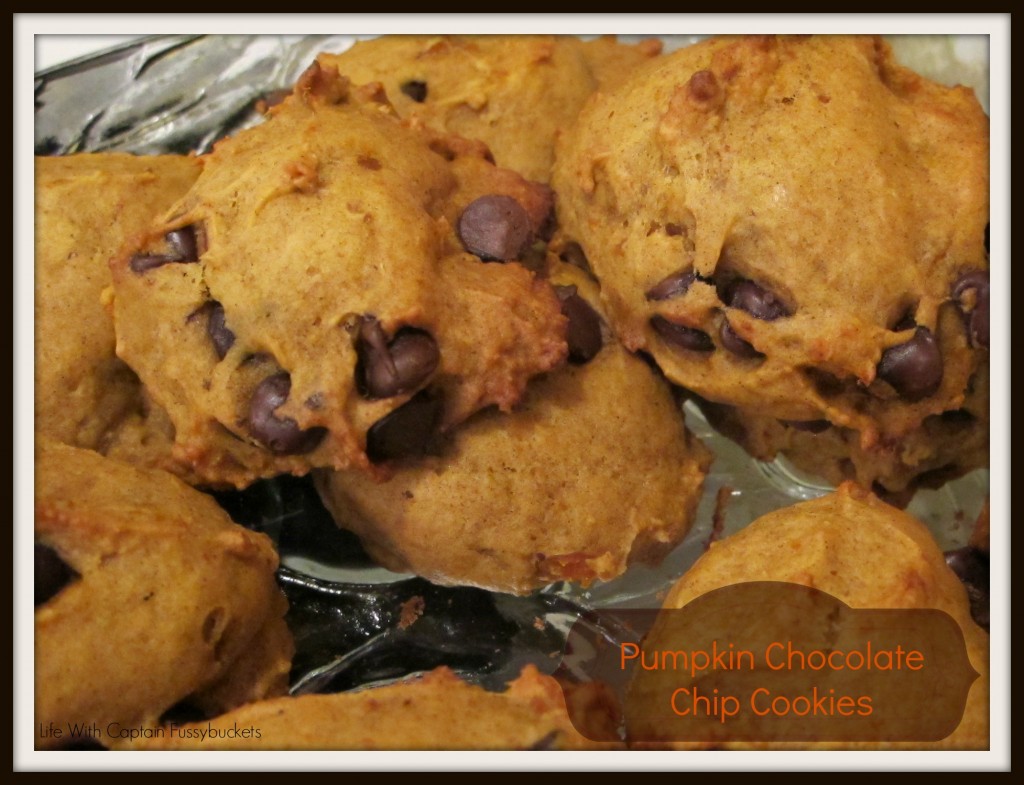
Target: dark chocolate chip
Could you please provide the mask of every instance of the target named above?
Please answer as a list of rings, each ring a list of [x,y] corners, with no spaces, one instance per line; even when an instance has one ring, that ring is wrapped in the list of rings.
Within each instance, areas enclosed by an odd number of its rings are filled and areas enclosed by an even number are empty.
[[[136,273],[143,273],[170,263],[179,263],[181,260],[173,256],[168,255],[148,254],[136,254],[131,257],[129,264],[131,270]]]
[[[427,331],[411,328],[402,328],[390,342],[379,323],[374,317],[364,317],[360,326],[356,375],[357,385],[363,395],[372,398],[385,398],[414,391],[428,379],[438,366],[441,356],[436,342]]]
[[[505,261],[517,259],[532,239],[529,217],[526,211],[516,199],[506,195],[493,194],[477,198],[465,208],[458,222],[458,234],[465,249],[485,261]]]
[[[756,349],[747,341],[739,336],[733,329],[727,320],[722,323],[719,335],[722,346],[735,355],[746,358],[755,358],[764,357],[765,355]]]
[[[972,616],[977,624],[987,630],[989,629],[990,561],[988,552],[971,546],[945,552],[946,563],[957,575],[965,586],[970,602]]]
[[[171,231],[166,235],[166,239],[170,245],[178,259],[183,262],[193,262],[198,261],[199,257],[195,227],[190,225]]]
[[[79,575],[61,558],[53,548],[37,541],[35,545],[34,570],[34,598],[36,607],[47,602],[59,593],[64,587]]]
[[[401,92],[414,101],[422,103],[426,100],[428,93],[428,86],[426,82],[415,80],[411,80],[402,84],[400,87]]]
[[[985,228],[984,237],[984,246],[987,254],[989,251],[990,226],[990,225],[987,223]]]
[[[223,306],[219,302],[213,301],[205,306],[207,313],[207,332],[220,359],[224,358],[234,343],[236,338],[234,334],[226,325],[225,315]]]
[[[170,263],[195,263],[199,261],[200,253],[206,249],[199,246],[206,244],[200,239],[200,233],[193,224],[168,232],[165,238],[171,248],[171,253],[165,254],[135,254],[130,258],[129,265],[132,271],[140,274]]]
[[[819,420],[802,421],[782,420],[784,424],[796,430],[817,434],[828,430],[831,424],[828,420],[821,419]]]
[[[431,446],[442,411],[442,398],[422,390],[407,402],[373,424],[367,432],[366,453],[370,460],[375,463],[405,457],[413,457],[425,454]]]
[[[276,454],[282,455],[307,453],[315,449],[326,434],[326,429],[318,427],[302,431],[293,419],[278,417],[273,413],[288,400],[291,385],[289,373],[283,372],[269,377],[259,384],[253,394],[250,402],[249,427],[250,433],[265,446]]]
[[[559,256],[561,260],[578,268],[586,272],[593,277],[593,272],[588,260],[581,246],[577,243],[573,242],[568,242],[562,250]]]
[[[969,338],[973,346],[989,348],[990,277],[988,272],[983,270],[972,270],[962,275],[954,285],[952,294],[964,316]],[[973,296],[969,299],[967,295],[972,292]],[[973,304],[969,303],[973,298]]]
[[[697,278],[696,274],[691,271],[682,271],[670,275],[648,290],[645,295],[648,301],[659,301],[671,299],[685,294]]]
[[[575,286],[556,286],[555,289],[561,303],[561,312],[568,320],[566,338],[568,346],[570,363],[578,364],[586,364],[601,350],[603,343],[600,317],[585,299],[578,294]]]
[[[917,401],[934,394],[940,386],[943,375],[943,358],[937,343],[929,328],[918,326],[913,337],[907,342],[891,347],[884,352],[878,367],[878,376],[887,382],[907,401]]]
[[[727,291],[725,302],[728,306],[740,309],[760,320],[772,321],[791,314],[783,302],[773,293],[753,281],[747,280],[739,280],[730,285]]]
[[[659,315],[654,315],[650,321],[651,325],[664,341],[674,346],[700,352],[712,352],[716,348],[707,333],[697,329],[677,324]]]

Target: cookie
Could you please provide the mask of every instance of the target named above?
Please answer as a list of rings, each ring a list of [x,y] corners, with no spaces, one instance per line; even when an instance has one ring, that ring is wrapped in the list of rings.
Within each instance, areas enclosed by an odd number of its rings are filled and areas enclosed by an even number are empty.
[[[284,693],[294,644],[283,619],[287,604],[274,579],[277,556],[268,538],[235,525],[214,501],[164,471],[137,468],[90,451],[63,445],[41,436],[37,439],[35,535],[35,705],[37,749],[91,739],[110,747],[122,731],[157,727],[163,714],[183,701],[211,716],[252,700]],[[73,728],[99,728],[70,739]],[[43,735],[44,728],[60,728],[63,736]]]
[[[803,473],[823,478],[834,486],[849,478],[872,490],[890,504],[906,507],[919,487],[935,487],[989,463],[989,413],[988,364],[984,361],[970,380],[962,408],[925,417],[920,426],[899,439],[863,448],[858,431],[829,425],[826,421],[803,423],[762,416],[750,410],[699,400],[700,409],[715,428],[743,446],[751,455],[763,461],[771,461],[781,454]]]
[[[660,51],[660,42],[651,40],[634,46],[618,44],[612,36],[585,43],[572,36],[517,35],[435,36],[393,35],[359,42],[341,54],[324,54],[319,57],[321,64],[333,66],[357,83],[381,82],[401,117],[414,117],[435,128],[487,143],[499,165],[515,170],[531,180],[548,181],[556,134],[573,120],[586,99],[603,81],[610,82]]]
[[[550,216],[550,191],[490,164],[482,145],[402,124],[377,86],[354,88],[334,71],[314,66],[263,124],[221,142],[206,156],[198,183],[156,223],[147,240],[112,264],[118,354],[135,370],[176,426],[175,453],[210,483],[244,486],[255,479],[285,473],[302,474],[315,467],[358,468],[381,476],[392,458],[427,450],[433,435],[486,406],[512,407],[531,376],[559,365],[565,358],[565,321],[552,288],[515,261],[525,254]]]
[[[462,680],[444,666],[413,680],[355,692],[282,698],[251,704],[209,722],[162,727],[160,736],[141,740],[131,746],[138,749],[188,750],[501,750],[617,748],[620,743],[594,741],[579,732],[570,720],[565,700],[574,700],[573,719],[587,718],[587,734],[595,739],[616,739],[616,707],[605,691],[587,684],[565,694],[557,682],[529,664],[504,692],[489,692]]]
[[[962,629],[970,663],[980,677],[971,684],[964,714],[954,733],[940,742],[756,743],[725,742],[714,745],[726,749],[776,748],[939,749],[986,749],[988,745],[988,636],[972,619],[968,598],[960,579],[947,565],[943,555],[927,528],[913,517],[880,501],[877,497],[849,482],[830,495],[769,513],[737,533],[717,543],[678,581],[665,598],[664,608],[678,608],[718,588],[750,581],[778,581],[814,587],[853,608],[869,609],[932,608],[946,612]]]
[[[116,356],[113,320],[101,300],[110,283],[109,260],[149,227],[151,221],[191,188],[200,171],[195,158],[180,156],[137,157],[120,152],[37,158],[35,165],[35,231],[36,235],[35,296],[35,429],[64,443],[93,450],[140,465],[157,466],[188,474],[170,458],[173,429],[165,413],[151,403],[135,373]]]
[[[665,381],[642,360],[630,354],[611,338],[599,313],[597,286],[581,271],[563,263],[551,275],[571,322],[568,332],[570,364],[532,382],[522,403],[512,412],[483,411],[452,434],[435,456],[402,463],[387,483],[377,484],[355,472],[324,472],[316,477],[323,500],[339,525],[355,532],[376,561],[394,570],[414,572],[440,584],[468,584],[503,592],[526,593],[561,579],[585,584],[615,578],[634,562],[656,563],[683,538],[692,524],[711,456],[685,427],[679,407]]]
[[[878,467],[855,475],[897,492],[917,473],[932,472],[944,448],[921,429],[929,417],[960,416],[988,355],[988,120],[970,89],[940,87],[897,65],[883,40],[872,37],[754,37],[711,39],[659,59],[614,90],[595,96],[560,142],[553,180],[564,241],[578,243],[599,278],[611,321],[626,347],[651,354],[670,379],[710,401],[802,427],[842,429],[834,444],[851,443]],[[915,439],[915,454],[900,456],[900,443]],[[983,437],[984,421],[974,420],[972,442]],[[956,460],[958,470],[974,462],[974,451]]]

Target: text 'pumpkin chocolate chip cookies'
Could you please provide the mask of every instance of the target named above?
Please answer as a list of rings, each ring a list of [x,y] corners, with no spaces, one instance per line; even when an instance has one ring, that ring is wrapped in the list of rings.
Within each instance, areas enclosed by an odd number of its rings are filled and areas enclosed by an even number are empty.
[[[937,471],[956,474],[985,462],[986,414],[973,405],[987,363],[988,263],[985,239],[988,216],[988,120],[970,89],[934,85],[895,63],[885,42],[872,36],[716,38],[651,62],[615,90],[591,98],[572,131],[560,138],[553,178],[564,240],[578,243],[601,282],[613,325],[626,347],[651,353],[670,379],[711,401],[737,409],[739,417],[771,418],[789,430],[829,432],[830,474],[899,492]],[[950,457],[941,417],[972,433],[965,451]],[[787,443],[746,440],[761,458]]]
[[[121,729],[156,728],[166,711],[182,702],[209,715],[285,691],[293,649],[292,637],[283,618],[288,605],[274,578],[278,558],[268,537],[236,526],[214,500],[163,471],[142,469],[38,436],[35,469],[35,711],[38,729],[57,726],[65,735],[35,738],[38,748],[83,741],[72,737],[72,727],[99,728],[99,734],[82,733],[108,747]]]
[[[499,242],[503,262],[525,254],[550,217],[550,191],[488,161],[483,145],[402,124],[377,86],[354,88],[334,71],[313,65],[299,82],[292,96],[270,110],[266,123],[221,142],[203,161],[198,183],[155,226],[147,240],[112,264],[118,354],[133,367],[176,425],[176,453],[210,484],[242,486],[257,478],[324,467],[371,469],[395,457],[425,452],[433,436],[487,405],[509,408],[521,395],[529,377],[561,364],[566,354],[564,317],[553,289],[520,264],[486,264],[480,249],[464,243],[456,230],[488,238],[516,236],[516,243]],[[462,216],[473,203],[486,198],[515,203],[514,214]]]
[[[323,472],[316,475],[321,494],[338,524],[357,533],[376,560],[392,569],[415,572],[441,584],[468,584],[505,592],[527,593],[557,580],[589,583],[616,578],[633,562],[656,563],[683,539],[692,524],[711,455],[686,429],[679,406],[663,378],[613,339],[604,326],[596,283],[576,267],[556,262],[550,274],[568,318],[569,364],[531,383],[522,402],[510,414],[486,410],[468,421],[440,446],[437,455],[397,465],[390,480],[380,485],[358,472]]]
[[[925,525],[852,483],[844,483],[832,494],[764,515],[739,532],[713,545],[669,591],[663,607],[668,610],[644,641],[653,652],[678,640],[672,613],[727,587],[764,581],[811,587],[839,601],[834,613],[811,620],[792,615],[792,609],[767,585],[760,588],[760,618],[750,621],[750,632],[763,621],[774,653],[785,648],[787,661],[773,653],[756,659],[763,672],[760,681],[749,682],[763,688],[756,711],[764,710],[765,663],[775,673],[792,671],[795,683],[805,688],[825,682],[830,670],[861,696],[862,717],[871,718],[871,706],[878,707],[876,735],[844,736],[844,718],[854,714],[838,712],[829,720],[826,707],[802,715],[774,716],[754,740],[732,741],[724,725],[714,742],[704,735],[702,743],[686,743],[671,727],[673,717],[664,698],[680,685],[680,673],[664,673],[675,678],[667,692],[660,680],[636,681],[633,698],[649,710],[633,713],[638,738],[675,740],[683,748],[706,746],[728,749],[988,749],[989,740],[989,636],[974,622],[966,590]],[[894,674],[899,690],[913,700],[902,706],[885,706],[885,696],[870,691],[881,682],[857,656],[837,661],[855,648],[892,634],[909,651],[912,641],[947,637],[951,646],[931,648],[946,655],[901,675],[883,659],[874,670]],[[948,736],[916,737],[901,733],[928,723],[919,716],[938,707],[953,692],[962,699],[949,707],[943,720]],[[827,641],[832,652],[828,667],[817,667],[813,656],[788,654],[813,640]],[[789,719],[798,728],[821,721],[817,734],[804,736],[801,743],[776,741],[790,737]],[[871,610],[874,621],[849,626],[849,609]],[[885,614],[895,609],[938,610],[947,616]],[[699,672],[696,686],[710,693],[711,675]],[[722,614],[722,628],[736,622]],[[734,686],[744,677],[739,666]],[[885,736],[882,728],[897,732]],[[945,689],[956,682],[956,690]]]

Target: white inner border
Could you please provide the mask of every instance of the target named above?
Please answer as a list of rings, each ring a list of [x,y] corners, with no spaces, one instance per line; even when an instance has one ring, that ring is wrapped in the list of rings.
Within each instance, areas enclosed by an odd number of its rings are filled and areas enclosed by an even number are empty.
[[[1009,678],[1009,546],[1010,510],[1009,477],[1009,282],[1010,238],[1009,234],[1010,14],[632,15],[619,14],[481,15],[419,14],[370,15],[92,14],[14,14],[14,208],[14,570],[15,574],[14,631],[14,771],[47,770],[588,770],[620,771],[703,770],[892,770],[1009,771]],[[482,753],[323,752],[301,753],[137,753],[37,752],[33,750],[33,615],[25,598],[32,596],[32,558],[33,416],[33,217],[33,77],[35,70],[35,35],[83,36],[215,33],[349,34],[450,32],[619,34],[776,33],[900,33],[985,34],[990,35],[991,215],[992,334],[997,338],[991,353],[991,408],[993,424],[991,455],[991,573],[991,749],[987,752],[761,752]]]

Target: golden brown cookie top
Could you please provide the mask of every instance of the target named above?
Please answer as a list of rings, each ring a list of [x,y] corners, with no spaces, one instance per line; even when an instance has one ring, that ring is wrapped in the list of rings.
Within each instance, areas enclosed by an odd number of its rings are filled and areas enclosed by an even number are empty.
[[[376,84],[355,88],[335,71],[314,65],[263,125],[216,144],[195,187],[156,224],[147,241],[113,263],[118,350],[169,412],[177,430],[177,450],[210,483],[243,485],[262,475],[305,472],[315,466],[372,468],[401,452],[422,450],[432,433],[489,404],[512,405],[530,376],[559,364],[564,356],[564,325],[553,290],[518,264],[482,264],[481,258],[516,261],[536,239],[551,207],[548,190],[487,163],[482,146],[401,123]],[[480,280],[491,301],[468,314],[449,311],[452,269],[462,277]]]
[[[868,442],[910,431],[927,415],[958,408],[987,336],[988,121],[970,90],[936,85],[895,64],[885,43],[876,37],[752,37],[712,39],[656,60],[614,91],[596,95],[561,142],[553,180],[564,237],[579,243],[601,281],[613,323],[627,347],[650,351],[670,378],[707,398],[791,420],[825,420],[861,431]],[[984,339],[963,321],[974,321],[985,289]]]
[[[287,604],[274,579],[278,559],[268,536],[236,526],[214,500],[163,471],[142,469],[39,436],[35,469],[36,604],[35,627],[36,716],[41,725],[95,724],[106,730],[111,723],[127,728],[154,727],[165,711],[186,698],[207,712],[218,713],[246,701],[284,692],[294,644],[283,619]]]
[[[356,43],[352,48],[339,54],[322,54],[319,59],[322,64],[335,66],[356,83],[380,81],[401,117],[415,117],[435,128],[485,142],[501,166],[515,170],[531,180],[548,181],[556,133],[572,122],[587,97],[603,82],[617,77],[660,50],[660,42],[631,46],[618,44],[610,37],[585,44],[573,36],[531,35],[393,35]]]

